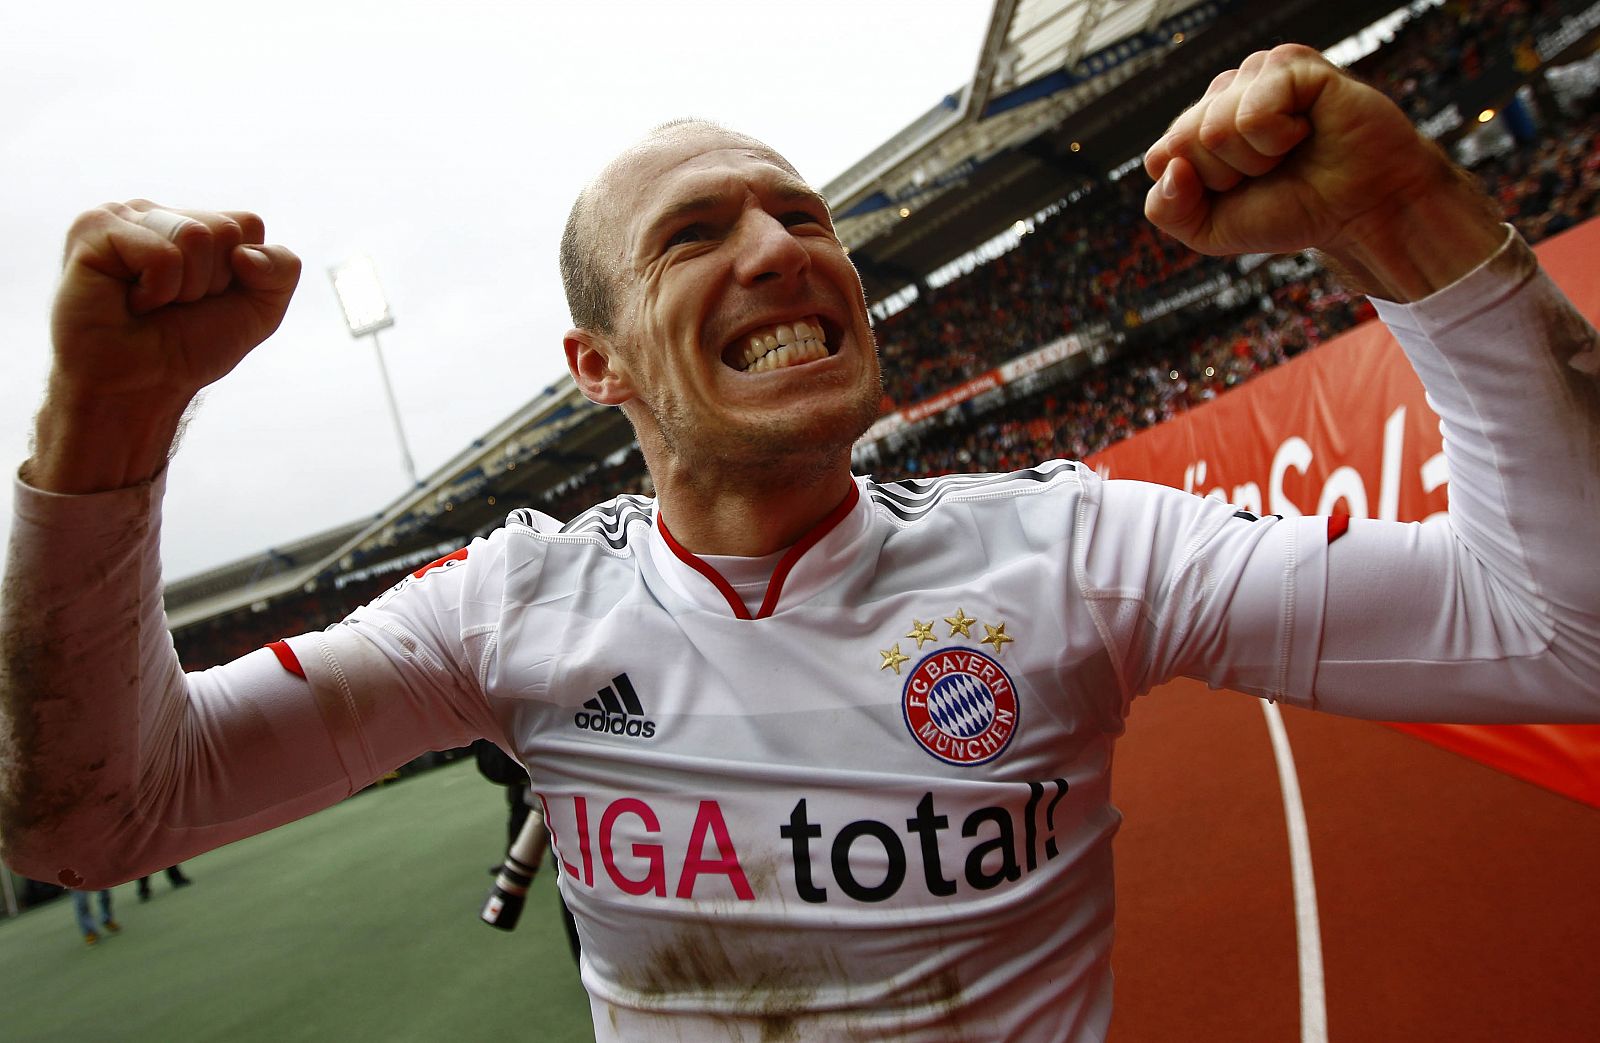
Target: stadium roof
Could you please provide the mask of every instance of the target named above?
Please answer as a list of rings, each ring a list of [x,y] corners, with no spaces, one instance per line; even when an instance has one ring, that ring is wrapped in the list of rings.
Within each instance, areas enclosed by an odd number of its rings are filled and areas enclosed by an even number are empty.
[[[1075,185],[1110,172],[1141,154],[1186,104],[1199,97],[1213,76],[1258,49],[1292,38],[1325,49],[1394,9],[1396,0],[1353,0],[1335,5],[1322,0],[998,0],[972,80],[823,188],[871,299],[887,296],[1033,213],[1065,197]]]
[[[871,299],[883,298],[997,234],[1019,218],[1058,201],[1076,186],[1139,155],[1183,106],[1199,96],[1213,75],[1254,50],[1291,38],[1325,49],[1392,10],[1396,0],[1005,0],[997,0],[973,78],[823,188]],[[407,494],[374,516],[172,583],[166,593],[170,625],[176,629],[306,589],[414,561],[419,564],[503,520],[507,508],[528,503],[628,448],[633,435],[620,411],[593,406],[567,381],[553,386],[470,445]]]
[[[628,448],[634,437],[621,411],[593,405],[570,382],[549,388],[432,473],[414,489],[373,516],[169,584],[165,593],[170,627],[177,629],[261,602],[315,588],[336,575],[344,579],[361,572],[395,568],[397,563],[419,565],[466,542],[473,534],[502,523],[510,508],[536,502],[538,496]]]

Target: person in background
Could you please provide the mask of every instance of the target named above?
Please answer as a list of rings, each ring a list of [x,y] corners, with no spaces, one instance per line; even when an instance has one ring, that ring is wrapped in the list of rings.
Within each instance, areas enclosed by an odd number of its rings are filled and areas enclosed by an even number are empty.
[[[171,885],[174,889],[187,886],[193,882],[183,873],[180,865],[174,865],[169,867],[164,871]],[[149,882],[151,878],[147,875],[139,878],[137,892],[140,902],[148,902],[152,896],[152,890]]]
[[[98,944],[100,937],[100,932],[96,930],[96,924],[91,912],[89,891],[73,889],[71,892],[76,921],[81,932],[86,946],[92,947]],[[121,929],[120,925],[114,918],[112,908],[112,898],[110,889],[102,889],[92,893],[98,894],[98,902],[100,913],[99,927],[109,934],[119,933]]]
[[[525,902],[529,887],[541,864],[550,837],[541,812],[530,807],[518,836],[513,841],[497,874],[495,882],[480,912],[480,919],[491,926],[507,931],[515,929]]]
[[[480,920],[508,932],[516,928],[532,879],[541,865],[545,850],[550,845],[550,836],[528,780],[527,770],[488,739],[477,739],[471,745],[476,765],[483,778],[504,787],[508,804],[507,854],[502,864],[489,868],[496,880],[480,912]],[[564,928],[574,960],[578,959],[580,947],[575,920],[558,891]]]

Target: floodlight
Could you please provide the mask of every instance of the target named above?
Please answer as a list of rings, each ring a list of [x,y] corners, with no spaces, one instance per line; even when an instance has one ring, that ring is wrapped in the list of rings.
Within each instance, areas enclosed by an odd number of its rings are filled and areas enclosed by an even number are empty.
[[[351,335],[358,338],[394,325],[394,320],[371,258],[361,255],[328,269],[331,279]]]
[[[363,254],[353,258],[328,270],[350,334],[356,338],[371,337],[382,383],[399,444],[403,467],[413,488],[420,486],[377,334],[381,330],[394,325],[394,320],[371,259]]]

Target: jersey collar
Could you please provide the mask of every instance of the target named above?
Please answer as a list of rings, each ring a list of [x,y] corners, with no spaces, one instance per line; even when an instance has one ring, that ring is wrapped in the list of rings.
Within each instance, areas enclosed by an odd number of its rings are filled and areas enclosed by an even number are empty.
[[[753,616],[729,583],[713,566],[680,545],[670,532],[657,507],[650,542],[652,560],[656,568],[676,593],[705,609],[747,620],[768,618],[783,604],[793,604],[807,599],[836,576],[848,548],[866,528],[869,512],[857,478],[853,481],[845,498],[784,554],[773,571],[762,603]]]

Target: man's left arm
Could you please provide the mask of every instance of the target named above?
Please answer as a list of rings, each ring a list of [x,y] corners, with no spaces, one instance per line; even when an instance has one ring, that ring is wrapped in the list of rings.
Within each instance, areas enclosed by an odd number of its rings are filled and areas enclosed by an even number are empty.
[[[1407,525],[1357,519],[1326,551],[1327,582],[1313,691],[1293,694],[1324,710],[1395,719],[1514,720],[1600,720],[1600,447],[1600,351],[1594,330],[1542,273],[1478,188],[1379,93],[1341,73],[1308,48],[1288,46],[1250,56],[1238,70],[1224,74],[1146,155],[1155,183],[1146,202],[1150,219],[1198,251],[1215,254],[1318,248],[1353,288],[1370,295],[1416,368],[1444,425],[1452,507],[1447,525]]]

